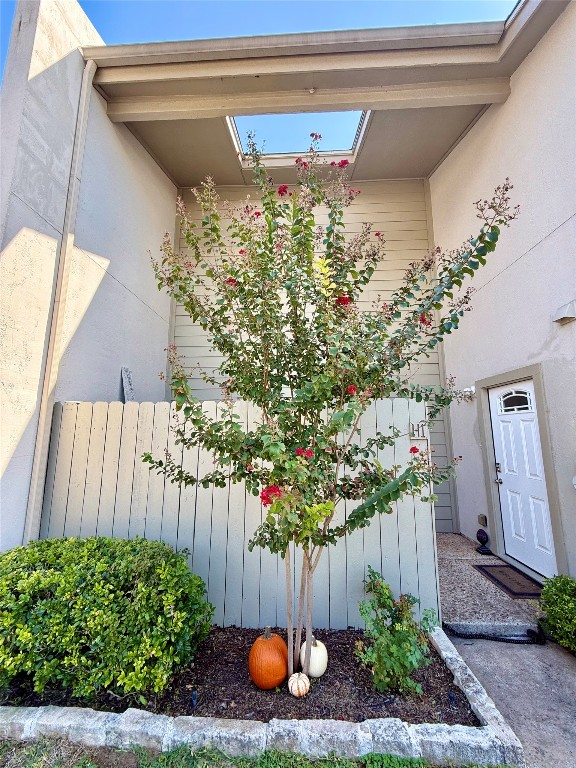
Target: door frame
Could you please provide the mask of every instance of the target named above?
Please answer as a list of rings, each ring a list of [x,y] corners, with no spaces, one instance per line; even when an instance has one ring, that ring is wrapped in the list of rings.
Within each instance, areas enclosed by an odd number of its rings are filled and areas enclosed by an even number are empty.
[[[535,364],[476,381],[476,396],[488,510],[488,526],[490,538],[490,548],[498,557],[538,580],[542,580],[542,576],[523,563],[506,554],[499,494],[495,479],[493,433],[488,390],[498,386],[510,385],[529,380],[533,381],[537,416],[545,478],[550,514],[552,534],[559,573],[568,573],[567,557],[560,514],[559,497],[553,462],[541,365]]]

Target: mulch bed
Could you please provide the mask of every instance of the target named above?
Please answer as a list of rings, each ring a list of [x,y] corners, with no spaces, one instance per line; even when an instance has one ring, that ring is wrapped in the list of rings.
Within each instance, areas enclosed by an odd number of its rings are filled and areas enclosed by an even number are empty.
[[[412,675],[423,687],[423,696],[377,693],[372,686],[370,671],[361,666],[354,654],[355,643],[364,636],[359,630],[318,630],[316,636],[327,645],[329,656],[328,669],[322,678],[312,681],[311,691],[306,698],[298,699],[290,695],[285,684],[279,690],[261,691],[251,681],[248,674],[247,660],[250,648],[261,631],[250,629],[213,627],[208,637],[201,646],[192,664],[178,673],[161,697],[152,697],[145,706],[133,697],[120,698],[110,694],[102,694],[89,701],[81,701],[60,690],[47,688],[42,695],[34,693],[27,679],[16,679],[0,699],[0,704],[24,706],[89,706],[95,709],[120,712],[131,706],[173,716],[188,715],[268,721],[273,718],[288,719],[336,719],[356,722],[372,718],[395,717],[411,723],[442,723],[478,726],[478,722],[461,690],[453,684],[453,676],[433,649],[431,664]],[[198,704],[193,706],[194,694]]]

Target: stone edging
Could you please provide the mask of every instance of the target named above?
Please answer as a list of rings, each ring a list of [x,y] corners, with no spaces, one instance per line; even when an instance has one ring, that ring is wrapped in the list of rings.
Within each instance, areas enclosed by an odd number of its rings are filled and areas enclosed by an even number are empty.
[[[482,725],[478,728],[459,725],[430,724],[410,725],[396,718],[373,719],[358,723],[330,720],[272,720],[268,723],[252,721],[181,716],[175,718],[130,708],[121,714],[102,712],[84,708],[60,707],[0,707],[0,738],[24,741],[46,736],[60,737],[85,746],[127,748],[134,745],[166,751],[185,743],[193,748],[213,746],[232,756],[254,756],[266,749],[296,752],[312,757],[324,757],[332,753],[342,756],[357,757],[373,752],[416,758],[422,757],[434,764],[461,766],[473,763],[486,766],[504,765],[525,768],[523,749],[518,739],[442,630],[437,628],[431,635],[432,643],[454,675],[455,683],[463,690]]]

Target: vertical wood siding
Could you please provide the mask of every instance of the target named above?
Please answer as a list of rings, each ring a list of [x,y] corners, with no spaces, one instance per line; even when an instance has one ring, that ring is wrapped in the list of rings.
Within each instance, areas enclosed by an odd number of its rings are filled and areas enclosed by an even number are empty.
[[[424,184],[421,180],[358,182],[362,192],[345,212],[346,231],[350,235],[358,234],[364,221],[373,223],[373,231],[381,231],[386,241],[386,259],[378,266],[359,306],[368,312],[377,296],[385,301],[398,286],[409,263],[426,255],[429,249],[427,213]],[[190,370],[190,380],[195,396],[202,400],[220,399],[221,393],[217,388],[205,383],[198,370],[202,368],[212,373],[222,358],[212,351],[204,330],[193,323],[181,306],[175,306],[174,341],[183,357],[184,363]],[[439,532],[452,532],[452,502],[448,483],[437,488],[436,521]],[[425,358],[411,370],[415,383],[434,385],[440,384],[438,352],[434,351],[429,358]],[[444,419],[440,417],[432,429],[430,437],[436,463],[442,465],[448,461]],[[245,200],[247,193],[256,198],[254,188],[238,187],[221,187],[218,191],[221,199],[233,201]],[[181,190],[181,194],[194,220],[199,223],[201,218],[191,190]],[[186,251],[186,243],[182,238],[179,245],[181,251]],[[329,222],[320,217],[318,222],[325,225]]]
[[[143,452],[150,450],[159,458],[167,447],[177,459],[182,455],[169,424],[175,419],[174,403],[57,403],[54,410],[41,528],[41,538],[97,535],[162,540],[177,550],[189,549],[189,566],[206,582],[209,600],[215,605],[215,620],[218,624],[254,627],[285,624],[284,561],[259,547],[249,553],[247,543],[264,517],[259,499],[247,493],[242,483],[219,489],[190,487],[181,489],[153,472],[140,460]],[[421,608],[438,609],[434,514],[432,506],[409,496],[392,515],[377,516],[366,530],[357,531],[324,553],[315,575],[315,624],[319,627],[343,628],[361,625],[357,604],[363,597],[363,581],[368,563],[381,572],[396,593],[409,591],[421,600]],[[409,439],[410,424],[417,424],[424,416],[423,404],[398,399],[378,401],[361,419],[362,440],[393,425],[406,435],[378,457],[386,465],[406,463],[411,443],[427,448],[427,438]],[[191,474],[202,474],[212,468],[211,455],[199,449],[184,452],[184,466]],[[251,428],[259,416],[250,404],[240,402],[235,405],[245,427]],[[209,416],[216,417],[220,403],[208,400],[203,405]],[[350,503],[337,513],[341,518],[353,508]],[[296,557],[295,582],[301,559]]]

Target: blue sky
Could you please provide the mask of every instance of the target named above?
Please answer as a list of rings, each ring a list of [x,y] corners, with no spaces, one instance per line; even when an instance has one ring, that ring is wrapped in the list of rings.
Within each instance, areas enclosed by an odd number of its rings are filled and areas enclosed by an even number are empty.
[[[269,154],[292,152],[293,153],[305,153],[311,144],[310,132],[321,133],[322,139],[320,148],[324,151],[352,149],[362,112],[356,111],[338,112],[258,115],[236,117],[235,121],[244,152],[248,149],[246,139],[248,132],[254,131],[260,149]]]
[[[299,32],[480,21],[505,19],[517,0],[81,0],[81,5],[107,44],[112,44]],[[15,0],[0,0],[0,75],[3,71],[15,5]]]

